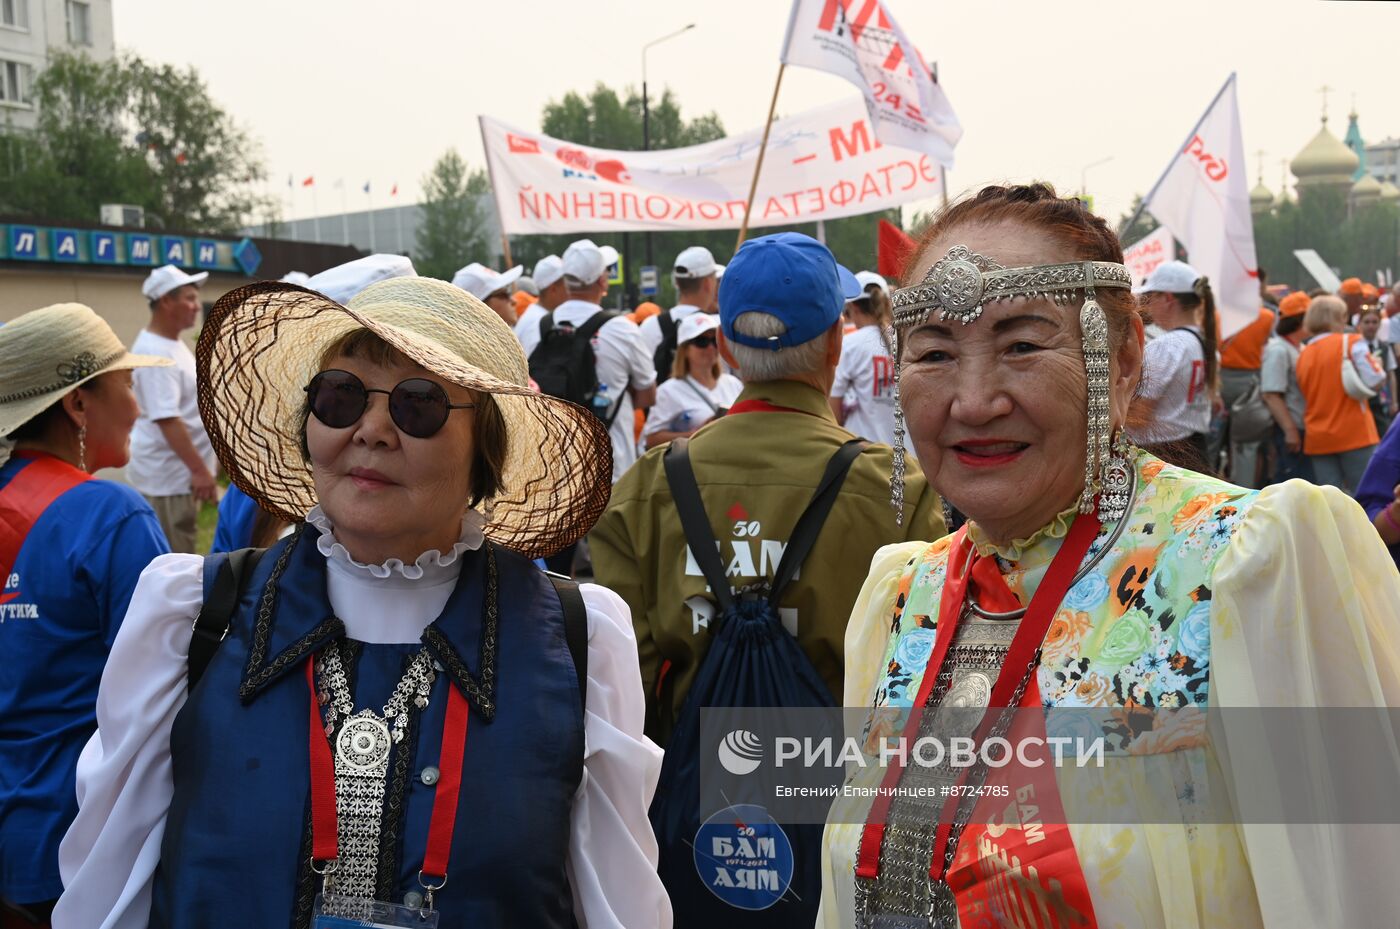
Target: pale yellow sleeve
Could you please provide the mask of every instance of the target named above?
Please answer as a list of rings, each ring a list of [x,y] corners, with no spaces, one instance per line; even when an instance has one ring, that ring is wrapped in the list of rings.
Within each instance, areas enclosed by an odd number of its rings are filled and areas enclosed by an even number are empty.
[[[870,570],[854,605],[845,636],[843,705],[847,707],[868,706],[884,667],[883,658],[889,644],[891,624],[898,585],[910,562],[928,548],[930,542],[906,542],[880,547],[873,557]]]
[[[1400,705],[1400,575],[1359,504],[1337,490],[1295,480],[1263,490],[1218,563],[1212,592],[1210,685],[1212,707],[1379,707]],[[1239,826],[1265,926],[1392,926],[1400,906],[1400,885],[1392,871],[1400,855],[1400,827],[1393,825],[1243,825]],[[1328,769],[1352,763],[1379,771],[1400,790],[1400,749],[1391,738],[1378,740],[1366,757],[1338,761],[1321,751],[1307,786],[1322,807],[1338,793]],[[1229,723],[1226,712],[1224,759],[1244,751],[1268,752],[1257,731]],[[1233,796],[1272,788],[1253,765],[1250,779],[1226,774]],[[1301,731],[1298,736],[1323,745],[1327,734]]]

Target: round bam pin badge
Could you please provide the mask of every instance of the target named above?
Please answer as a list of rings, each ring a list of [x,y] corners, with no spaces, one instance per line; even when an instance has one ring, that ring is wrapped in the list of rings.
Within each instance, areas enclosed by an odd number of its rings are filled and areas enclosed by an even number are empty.
[[[742,804],[729,807],[714,814],[697,831],[694,846],[694,862],[701,881],[724,903],[744,910],[762,910],[772,906],[782,898],[791,884],[794,870],[794,859],[792,845],[783,829],[758,805]]]

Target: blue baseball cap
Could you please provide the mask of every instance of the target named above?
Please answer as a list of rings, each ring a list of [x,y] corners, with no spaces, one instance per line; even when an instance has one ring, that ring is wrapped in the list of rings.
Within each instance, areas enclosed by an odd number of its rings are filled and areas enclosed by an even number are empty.
[[[737,344],[776,351],[808,342],[832,327],[842,315],[848,290],[861,290],[853,275],[841,268],[825,245],[801,233],[785,232],[747,240],[730,261],[721,280],[718,298],[722,331],[726,339]],[[738,333],[733,326],[737,318],[749,312],[765,312],[777,318],[787,326],[784,335],[763,338]]]

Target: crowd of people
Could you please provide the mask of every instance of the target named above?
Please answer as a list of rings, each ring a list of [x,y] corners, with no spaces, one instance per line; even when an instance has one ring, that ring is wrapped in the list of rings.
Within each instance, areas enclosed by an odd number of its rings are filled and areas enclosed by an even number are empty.
[[[1262,292],[1257,318],[1224,340],[1209,280],[1175,260],[1132,288],[1117,236],[1079,202],[1034,185],[988,188],[945,209],[922,234],[901,283],[841,266],[822,242],[791,232],[746,240],[726,267],[698,245],[673,260],[676,306],[606,310],[614,250],[584,238],[524,269],[467,264],[448,282],[419,277],[404,256],[371,255],[313,276],[237,287],[200,318],[202,275],[160,267],[143,284],[151,321],[128,350],[94,309],[72,303],[34,310],[0,328],[0,890],[4,929],[378,925],[621,927],[995,925],[1267,926],[1385,926],[1400,902],[1386,871],[1400,849],[1400,830],[1311,824],[1295,841],[1248,822],[1202,825],[1190,791],[1172,791],[1180,822],[1094,824],[1082,805],[1104,785],[1146,796],[1189,770],[1222,771],[1232,791],[1272,787],[1233,781],[1228,752],[1211,737],[1119,730],[1109,770],[1061,775],[1065,819],[1026,830],[991,823],[937,794],[837,802],[826,827],[724,821],[737,837],[761,832],[789,857],[784,881],[737,881],[724,855],[701,848],[699,709],[772,705],[867,708],[866,751],[877,755],[889,711],[954,706],[985,711],[965,734],[985,740],[1004,707],[1380,707],[1400,705],[1399,575],[1400,448],[1394,428],[1400,297],[1348,279],[1337,294]],[[897,788],[909,772],[877,764],[851,775],[856,786]],[[198,552],[196,513],[219,499],[213,553]],[[1378,777],[1400,776],[1400,753],[1377,749]],[[125,484],[92,476],[124,466]]]

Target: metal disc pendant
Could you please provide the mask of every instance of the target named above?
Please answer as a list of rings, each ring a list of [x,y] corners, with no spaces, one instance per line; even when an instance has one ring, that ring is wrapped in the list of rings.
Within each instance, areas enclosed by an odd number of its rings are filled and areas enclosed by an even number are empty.
[[[388,725],[370,710],[365,709],[351,717],[344,724],[336,742],[337,759],[356,773],[375,776],[387,763],[392,744]]]

